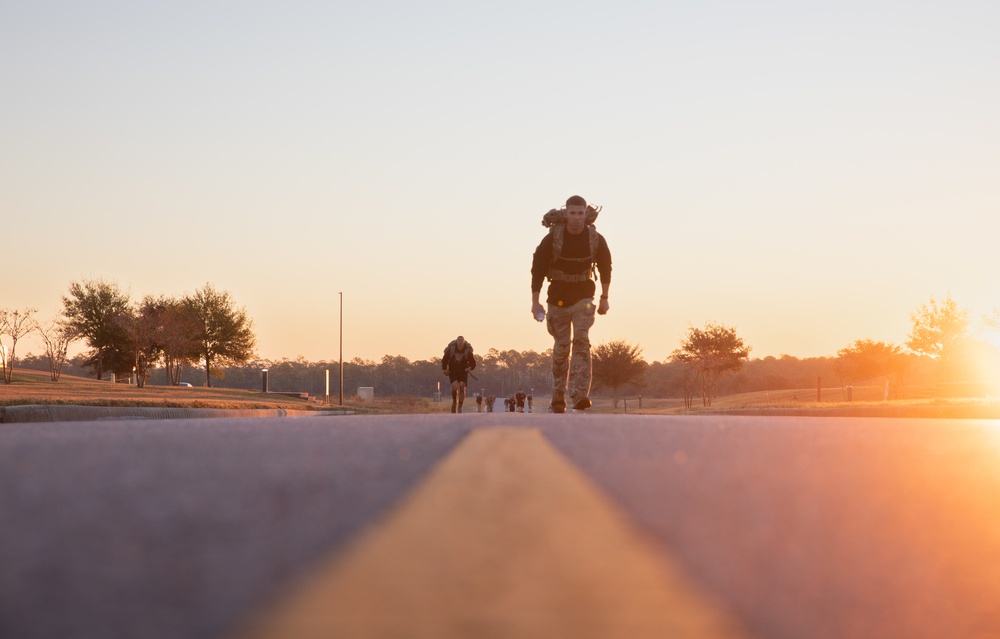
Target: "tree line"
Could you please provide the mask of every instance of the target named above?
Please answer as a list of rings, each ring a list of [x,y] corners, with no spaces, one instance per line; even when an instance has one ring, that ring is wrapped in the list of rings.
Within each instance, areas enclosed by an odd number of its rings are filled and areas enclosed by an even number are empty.
[[[261,389],[261,369],[269,369],[269,389],[324,395],[328,371],[331,388],[340,390],[340,362],[256,358],[252,321],[230,296],[208,284],[193,294],[179,298],[146,296],[136,303],[114,283],[94,280],[71,283],[61,316],[43,324],[34,319],[34,310],[12,311],[0,308],[0,339],[6,338],[7,346],[0,342],[5,381],[10,383],[17,341],[34,330],[42,336],[46,354],[24,358],[22,367],[49,370],[54,382],[63,371],[103,378],[106,371],[136,383],[216,385],[233,388]],[[846,386],[877,381],[893,386],[937,384],[980,377],[976,367],[987,365],[1000,372],[1000,354],[994,346],[972,336],[970,314],[949,297],[939,303],[934,298],[911,313],[912,330],[903,346],[861,338],[840,350],[836,356],[801,359],[787,355],[751,360],[751,349],[734,328],[715,323],[689,328],[678,348],[661,361],[646,362],[640,346],[619,339],[596,345],[592,351],[595,396],[618,398],[643,394],[653,397],[682,398],[689,407],[698,397],[708,407],[716,396],[742,392],[811,388],[822,378]],[[356,358],[344,364],[344,389],[352,397],[358,387],[374,387],[378,395],[429,396],[439,390],[443,377],[438,356],[414,361],[400,355],[385,355],[378,361]],[[470,391],[510,397],[519,389],[545,395],[550,391],[551,349],[544,352],[490,349],[477,355],[477,366],[469,383]],[[91,350],[72,359],[65,358],[69,342],[82,338]],[[1000,329],[999,308],[983,320],[988,327]]]
[[[203,372],[205,385],[210,386],[220,367],[243,364],[253,358],[256,344],[252,321],[243,308],[238,308],[228,292],[217,291],[210,283],[190,295],[175,297],[148,295],[136,302],[115,283],[102,280],[86,280],[71,283],[67,294],[62,297],[63,309],[60,315],[46,322],[38,322],[36,309],[10,310],[0,308],[0,339],[6,337],[10,346],[0,343],[5,383],[11,383],[17,342],[31,333],[39,333],[45,348],[44,358],[52,381],[58,381],[67,363],[68,346],[74,341],[83,340],[90,349],[78,364],[89,369],[97,379],[104,379],[107,372],[120,379],[134,379],[138,386],[144,386],[153,367],[161,365],[170,384],[179,385],[185,367],[196,366]]]

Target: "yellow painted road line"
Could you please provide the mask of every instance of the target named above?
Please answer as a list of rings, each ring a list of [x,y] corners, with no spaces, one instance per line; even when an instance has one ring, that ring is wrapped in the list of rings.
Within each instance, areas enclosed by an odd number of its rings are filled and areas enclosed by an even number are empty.
[[[582,638],[599,637],[638,639],[743,637],[736,625],[691,588],[679,571],[619,514],[610,502],[535,429],[486,428],[472,431],[387,518],[342,554],[332,558],[290,595],[252,621],[240,637],[259,639],[331,637],[370,638]]]

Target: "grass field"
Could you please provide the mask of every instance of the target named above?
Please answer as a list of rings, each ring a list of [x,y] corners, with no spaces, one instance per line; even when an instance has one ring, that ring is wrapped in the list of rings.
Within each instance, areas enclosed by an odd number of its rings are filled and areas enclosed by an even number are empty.
[[[326,408],[325,404],[285,395],[242,390],[200,387],[146,386],[142,388],[131,385],[63,375],[57,383],[50,380],[48,373],[28,370],[15,370],[12,384],[0,384],[0,405],[53,404],[102,406],[133,406],[234,409],[274,409],[309,410]]]
[[[823,389],[822,401],[816,401],[816,389],[788,390],[737,394],[716,398],[711,407],[702,407],[700,397],[696,397],[694,406],[688,411],[681,399],[631,398],[620,400],[616,409],[611,399],[595,398],[591,412],[601,414],[714,414],[720,412],[739,414],[882,416],[891,417],[959,417],[1000,419],[1000,392],[994,388],[976,388],[973,396],[959,397],[935,396],[931,389],[907,388],[908,399],[884,399],[883,387],[854,387],[849,402],[843,389]],[[0,384],[0,406],[39,404],[238,409],[323,410],[332,407],[324,401],[256,391],[204,387],[134,386],[65,375],[57,382],[52,382],[44,371],[15,370],[13,384]],[[361,413],[386,413],[401,414],[450,412],[450,397],[436,403],[430,397],[384,397],[369,401],[345,397],[345,407]],[[548,396],[535,398],[534,412],[547,412]],[[475,398],[470,395],[465,401],[465,412],[476,413]],[[502,400],[498,400],[495,410],[499,413],[503,410]]]
[[[853,387],[849,393],[843,388],[824,388],[819,399],[815,388],[805,389],[744,393],[715,398],[711,406],[703,407],[700,397],[696,397],[694,406],[688,411],[679,400],[658,400],[644,401],[640,409],[634,400],[630,400],[628,413],[657,414],[709,414],[720,413],[758,415],[862,416],[885,417],[974,418],[1000,419],[1000,392],[995,388],[977,387],[964,394],[954,389],[942,389],[938,387],[908,388],[905,399],[886,398],[884,387]]]

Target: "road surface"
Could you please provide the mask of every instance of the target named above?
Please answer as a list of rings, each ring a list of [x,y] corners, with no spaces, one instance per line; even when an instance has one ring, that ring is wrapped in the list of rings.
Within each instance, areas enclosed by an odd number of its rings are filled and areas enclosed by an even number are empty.
[[[1000,637],[1000,421],[958,420],[469,413],[458,415],[216,419],[0,424],[0,638],[215,637],[606,637],[885,638]]]

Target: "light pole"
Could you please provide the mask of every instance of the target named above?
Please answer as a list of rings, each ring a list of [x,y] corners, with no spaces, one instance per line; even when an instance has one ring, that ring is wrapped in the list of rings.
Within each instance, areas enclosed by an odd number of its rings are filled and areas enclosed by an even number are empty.
[[[343,356],[343,291],[339,292],[340,298],[340,355],[339,362],[340,376],[339,374],[340,382],[339,405],[343,407],[344,399],[344,379]]]

